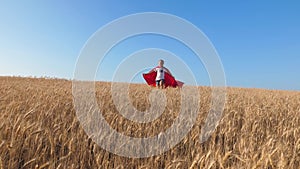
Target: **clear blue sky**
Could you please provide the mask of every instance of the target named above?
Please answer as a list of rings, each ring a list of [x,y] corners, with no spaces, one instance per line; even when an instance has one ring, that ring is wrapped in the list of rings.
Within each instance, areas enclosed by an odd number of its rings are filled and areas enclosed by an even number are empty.
[[[296,0],[285,1],[274,0],[258,1],[260,0],[246,1],[231,0],[225,1],[209,1],[193,0],[189,1],[157,0],[148,1],[144,0],[113,0],[89,2],[85,1],[13,1],[5,0],[0,2],[0,75],[31,76],[47,76],[72,79],[77,58],[81,49],[91,35],[100,28],[113,20],[123,16],[140,12],[161,12],[176,15],[189,21],[203,31],[214,45],[218,52],[224,67],[228,86],[293,90],[300,90],[300,1]],[[195,64],[190,60],[188,51],[181,52],[186,49],[179,50],[181,45],[165,37],[149,35],[142,37],[135,37],[135,40],[129,39],[123,43],[127,47],[116,47],[103,62],[103,67],[98,70],[97,80],[111,80],[115,68],[121,60],[134,51],[149,47],[165,49],[180,55],[196,75],[198,85],[210,85],[204,68]],[[171,68],[177,78],[183,77],[170,60],[166,65]],[[135,80],[142,83],[142,80],[139,75]],[[155,66],[156,63],[149,63],[149,67]]]

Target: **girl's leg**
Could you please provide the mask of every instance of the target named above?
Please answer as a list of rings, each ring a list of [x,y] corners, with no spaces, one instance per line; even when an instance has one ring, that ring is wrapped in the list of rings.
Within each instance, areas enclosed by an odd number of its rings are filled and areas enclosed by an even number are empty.
[[[160,80],[160,85],[163,90],[165,88],[164,84],[164,80]]]
[[[157,79],[156,84],[157,88],[160,88],[160,81],[158,80]]]

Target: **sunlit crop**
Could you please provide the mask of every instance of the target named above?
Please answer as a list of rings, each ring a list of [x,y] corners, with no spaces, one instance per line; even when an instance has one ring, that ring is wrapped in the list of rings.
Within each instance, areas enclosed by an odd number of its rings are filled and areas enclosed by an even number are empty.
[[[118,156],[100,148],[84,131],[76,116],[72,94],[72,81],[56,79],[32,78],[0,77],[0,168],[80,168],[84,169],[91,168],[223,168],[293,168],[298,169],[300,165],[300,92],[282,91],[255,89],[227,88],[227,98],[223,115],[216,130],[206,142],[201,143],[199,139],[201,129],[210,108],[211,91],[209,87],[198,87],[200,94],[200,109],[196,124],[181,142],[169,151],[159,155],[147,158],[131,158]],[[142,124],[133,122],[120,115],[114,105],[110,94],[111,84],[106,82],[97,82],[96,89],[96,96],[103,115],[109,124],[119,132],[134,137],[146,137],[156,135],[170,127],[178,115],[180,106],[180,89],[172,88],[164,89],[167,100],[167,106],[162,115],[155,121]],[[129,90],[131,102],[138,110],[144,111],[150,107],[148,96],[152,88],[143,84],[131,84]]]

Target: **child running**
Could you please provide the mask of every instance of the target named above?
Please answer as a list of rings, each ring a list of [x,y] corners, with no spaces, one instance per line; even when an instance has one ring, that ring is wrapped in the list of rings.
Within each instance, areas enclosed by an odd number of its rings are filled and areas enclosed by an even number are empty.
[[[155,72],[157,73],[155,81],[156,81],[156,85],[157,87],[162,89],[165,88],[165,72],[166,72],[172,76],[171,72],[165,67],[164,66],[164,60],[160,59],[158,62],[158,66],[152,69],[149,73]]]

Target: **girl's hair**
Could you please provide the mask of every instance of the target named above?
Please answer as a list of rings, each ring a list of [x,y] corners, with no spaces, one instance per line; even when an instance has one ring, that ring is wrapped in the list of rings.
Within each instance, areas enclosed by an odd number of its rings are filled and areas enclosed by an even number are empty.
[[[164,60],[161,59],[158,61],[164,63]]]

